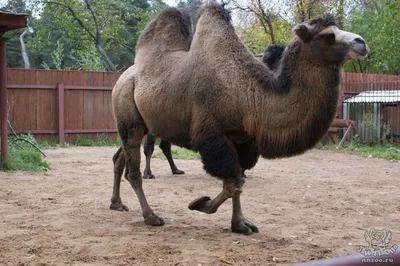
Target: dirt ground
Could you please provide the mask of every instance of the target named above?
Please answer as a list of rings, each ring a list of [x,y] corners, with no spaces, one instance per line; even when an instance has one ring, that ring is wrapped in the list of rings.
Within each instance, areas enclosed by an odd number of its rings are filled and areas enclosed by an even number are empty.
[[[233,265],[288,265],[296,262],[355,253],[360,246],[365,246],[364,231],[372,227],[385,228],[393,233],[391,244],[400,244],[400,163],[318,150],[314,150],[294,158],[270,161],[261,159],[255,168],[247,172],[248,177],[242,196],[242,205],[245,215],[260,228],[260,233],[247,236],[230,233],[231,201],[227,201],[215,214],[209,215],[189,210],[188,205],[193,199],[203,195],[215,196],[221,191],[221,182],[205,174],[199,161],[176,160],[178,167],[187,173],[183,176],[173,176],[165,159],[153,159],[152,167],[156,180],[144,180],[144,188],[150,204],[157,213],[166,219],[166,225],[162,227],[152,227],[144,225],[137,199],[127,180],[122,183],[122,200],[130,209],[128,213],[108,210],[112,191],[113,173],[111,158],[117,148],[76,147],[46,150],[52,168],[47,173],[0,173],[0,265]],[[142,156],[142,170],[144,165]]]

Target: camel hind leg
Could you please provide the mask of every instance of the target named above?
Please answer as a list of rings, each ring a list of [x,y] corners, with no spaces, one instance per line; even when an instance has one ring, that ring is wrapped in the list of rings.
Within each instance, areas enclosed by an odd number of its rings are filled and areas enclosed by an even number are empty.
[[[133,122],[128,126],[124,124],[119,125],[118,130],[120,134],[122,140],[126,163],[128,170],[127,179],[130,183],[137,196],[142,210],[142,214],[144,218],[145,224],[156,226],[164,225],[163,219],[156,215],[149,205],[146,198],[142,185],[142,175],[140,169],[140,147],[142,139],[145,134],[146,127],[142,121]]]
[[[154,149],[156,138],[156,137],[150,134],[147,134],[147,137],[144,146],[144,153],[146,157],[146,166],[143,174],[143,178],[146,179],[154,179],[155,177],[151,170],[150,163],[151,165],[151,159]],[[185,172],[181,170],[178,169],[173,159],[171,149],[171,143],[167,142],[168,141],[161,140],[161,142],[159,146],[163,153],[166,157],[169,163],[171,170],[174,175],[181,175],[185,174]]]
[[[146,179],[153,179],[156,177],[152,174],[150,163],[151,165],[151,158],[154,151],[155,141],[156,141],[156,137],[150,134],[147,134],[147,136],[146,140],[144,144],[144,154],[146,158],[146,164],[145,169],[143,174],[143,178]]]
[[[123,211],[127,211],[129,210],[127,206],[123,204],[120,195],[120,189],[121,177],[123,173],[125,165],[125,156],[121,146],[118,150],[113,157],[114,171],[114,180],[113,193],[112,193],[110,209],[114,210]]]
[[[185,174],[185,172],[181,170],[178,169],[174,162],[171,151],[171,143],[163,140],[161,140],[159,147],[163,152],[167,159],[169,163],[171,170],[174,175],[181,175]]]

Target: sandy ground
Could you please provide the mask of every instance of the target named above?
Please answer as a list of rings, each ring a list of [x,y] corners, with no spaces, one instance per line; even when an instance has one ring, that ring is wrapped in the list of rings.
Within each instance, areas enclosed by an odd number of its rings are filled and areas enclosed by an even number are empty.
[[[205,174],[199,161],[176,160],[178,167],[187,173],[183,176],[172,176],[166,160],[153,159],[152,167],[157,179],[144,181],[144,189],[154,210],[168,222],[164,227],[152,227],[144,225],[137,199],[127,180],[122,182],[122,199],[130,209],[129,213],[109,210],[113,178],[111,158],[117,148],[80,147],[46,150],[52,168],[47,173],[0,173],[0,265],[233,265],[287,265],[296,262],[355,253],[360,246],[365,246],[364,231],[372,227],[385,228],[392,231],[392,244],[400,244],[400,163],[317,150],[310,151],[304,155],[288,159],[269,161],[261,159],[255,168],[248,172],[242,200],[245,215],[260,228],[260,233],[247,236],[230,233],[231,204],[230,199],[213,215],[190,211],[187,207],[191,200],[203,195],[215,196],[221,191],[221,182]]]

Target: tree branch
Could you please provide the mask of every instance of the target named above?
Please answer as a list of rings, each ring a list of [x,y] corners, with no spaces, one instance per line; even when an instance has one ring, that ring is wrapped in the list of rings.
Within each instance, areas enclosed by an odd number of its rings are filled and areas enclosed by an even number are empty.
[[[97,16],[90,1],[91,0],[85,0],[86,5],[89,10],[91,13],[95,24],[96,32],[96,42],[100,42],[101,38],[100,35],[100,31]]]
[[[260,14],[255,10],[249,6],[245,7],[240,6],[236,1],[234,2],[237,9],[247,12],[251,12],[252,13],[257,17],[261,24],[264,30],[267,35],[271,35],[270,34],[263,20],[262,19]]]
[[[94,39],[96,39],[96,37],[83,22],[77,15],[74,10],[70,6],[59,2],[49,1],[44,1],[44,3],[55,4],[63,7],[69,10],[69,11],[74,18],[83,29]]]
[[[269,34],[271,38],[271,41],[274,45],[276,42],[274,32],[271,19],[271,15],[270,14],[268,15],[266,14],[262,5],[261,0],[258,0],[258,7],[261,13],[263,18],[267,24],[268,25],[269,33]]]
[[[107,40],[110,40],[127,49],[133,52],[134,54],[135,50],[135,49],[130,46],[127,45],[122,43],[116,39],[114,38],[110,38]]]
[[[101,38],[101,34],[97,16],[95,11],[90,1],[91,0],[84,0],[86,4],[86,6],[89,10],[93,18],[94,24],[95,24],[96,32],[95,34],[92,32],[90,30],[83,22],[72,8],[72,7],[64,3],[57,2],[51,1],[44,1],[44,3],[55,4],[63,7],[67,9],[68,9],[71,14],[81,27],[82,28],[86,31],[93,40],[95,44],[95,46],[102,57],[104,66],[105,66],[107,70],[116,71],[116,67],[107,54],[107,53],[103,45]]]

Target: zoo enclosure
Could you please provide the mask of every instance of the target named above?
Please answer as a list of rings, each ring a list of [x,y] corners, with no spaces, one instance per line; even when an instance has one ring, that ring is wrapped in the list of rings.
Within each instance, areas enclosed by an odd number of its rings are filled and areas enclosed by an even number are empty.
[[[400,142],[400,76],[388,75],[365,74],[353,73],[347,73],[343,75],[341,86],[338,108],[338,113],[340,118],[353,120],[356,121],[360,139],[372,143],[384,140],[390,140],[396,142]]]
[[[73,141],[79,136],[92,139],[103,137],[117,139],[117,132],[112,114],[111,90],[121,73],[113,72],[99,72],[43,70],[8,69],[8,103],[9,121],[16,133],[30,133],[35,135],[38,140],[57,140],[58,136],[60,141]],[[400,142],[400,99],[397,103],[394,96],[387,102],[379,95],[374,97],[373,101],[365,102],[359,101],[352,103],[344,102],[366,91],[395,91],[400,93],[400,76],[350,73],[343,73],[336,117],[355,120],[359,129],[361,137],[367,140],[372,136],[380,136],[390,130],[390,134],[394,141]],[[8,134],[13,134],[10,127]]]

